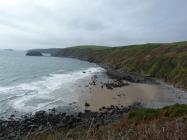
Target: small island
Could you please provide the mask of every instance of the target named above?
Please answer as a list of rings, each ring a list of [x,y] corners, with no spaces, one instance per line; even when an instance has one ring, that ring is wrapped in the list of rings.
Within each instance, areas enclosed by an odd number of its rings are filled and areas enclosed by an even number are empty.
[[[26,54],[26,56],[43,56],[41,52],[37,51],[28,51]]]
[[[3,49],[6,51],[15,51],[12,49]]]

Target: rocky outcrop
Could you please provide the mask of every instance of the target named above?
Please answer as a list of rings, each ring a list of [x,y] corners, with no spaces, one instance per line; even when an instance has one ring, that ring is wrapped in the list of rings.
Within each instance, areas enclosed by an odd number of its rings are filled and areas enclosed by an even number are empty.
[[[8,120],[0,120],[0,139],[3,140],[8,140],[23,139],[24,137],[36,132],[39,133],[39,132],[48,130],[52,129],[57,130],[55,129],[68,128],[66,129],[73,128],[89,128],[91,124],[92,125],[94,126],[107,124],[112,122],[117,121],[125,114],[131,110],[134,109],[140,108],[143,106],[139,103],[136,103],[132,105],[127,107],[119,107],[111,105],[110,107],[102,107],[99,112],[93,112],[89,110],[85,110],[85,112],[80,112],[73,115],[69,115],[65,113],[59,113],[54,109],[53,109],[49,112],[43,111],[39,111],[34,114],[35,115],[27,116],[23,116],[23,118],[18,120],[14,119],[14,115]]]
[[[112,77],[120,80],[124,80],[135,83],[145,83],[152,82],[150,83],[154,82],[154,80],[147,76],[143,76],[139,74],[126,72],[123,72],[119,70],[113,69],[109,67],[107,69],[106,67],[107,73],[108,75]]]
[[[26,56],[43,56],[41,52],[35,51],[28,51],[26,54]]]
[[[116,81],[106,83],[104,84],[108,90],[109,89],[120,88],[126,86],[130,85],[128,84],[130,83],[125,83],[121,80],[114,80]]]

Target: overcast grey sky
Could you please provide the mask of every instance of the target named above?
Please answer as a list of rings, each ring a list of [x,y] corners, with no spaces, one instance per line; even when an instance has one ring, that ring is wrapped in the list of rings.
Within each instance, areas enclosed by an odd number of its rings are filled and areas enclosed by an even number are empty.
[[[187,0],[0,0],[0,48],[26,49],[35,48],[41,48],[64,47],[85,44],[107,45],[114,46],[132,44],[152,42],[170,42],[174,41],[187,40]]]

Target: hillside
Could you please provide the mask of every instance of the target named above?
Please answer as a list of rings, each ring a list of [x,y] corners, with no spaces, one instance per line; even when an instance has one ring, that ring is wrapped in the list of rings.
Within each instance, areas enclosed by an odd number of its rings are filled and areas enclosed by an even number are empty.
[[[105,67],[109,67],[116,71],[126,73],[130,73],[149,76],[156,78],[161,79],[178,87],[187,89],[187,42],[176,42],[178,43],[158,44],[150,44],[136,45],[116,47],[91,46],[81,46],[61,49],[56,53],[52,56],[65,57],[69,57],[76,58],[88,61],[97,63]]]

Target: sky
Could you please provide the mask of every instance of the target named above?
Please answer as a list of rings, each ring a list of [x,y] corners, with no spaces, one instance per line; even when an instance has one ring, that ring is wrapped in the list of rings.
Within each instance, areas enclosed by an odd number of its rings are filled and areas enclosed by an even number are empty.
[[[155,42],[170,42],[187,40],[187,0],[0,0],[0,49],[6,49],[10,48],[15,49],[51,48],[60,48],[79,45],[100,45],[117,46],[135,44]]]

